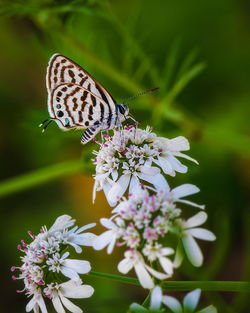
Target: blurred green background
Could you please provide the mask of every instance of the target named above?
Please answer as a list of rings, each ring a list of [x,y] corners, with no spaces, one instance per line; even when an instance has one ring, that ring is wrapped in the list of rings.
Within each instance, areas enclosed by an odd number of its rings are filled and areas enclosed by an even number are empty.
[[[154,0],[96,1],[9,0],[0,3],[0,36],[1,40],[0,59],[0,69],[1,121],[0,125],[1,165],[0,199],[1,203],[1,312],[24,312],[27,300],[24,295],[17,295],[14,290],[22,288],[22,284],[11,280],[10,265],[19,264],[19,254],[15,248],[20,240],[28,238],[27,229],[37,233],[42,225],[51,225],[57,216],[67,213],[77,219],[79,225],[99,221],[99,217],[110,216],[110,210],[102,193],[98,193],[96,204],[92,205],[92,192],[94,167],[90,160],[94,144],[80,145],[81,131],[62,132],[54,122],[43,135],[38,127],[39,123],[48,117],[45,78],[48,59],[56,52],[66,55],[82,66],[107,88],[118,102],[136,93],[159,86],[160,91],[137,98],[129,103],[130,110],[143,126],[152,125],[156,133],[170,138],[182,134],[190,140],[191,148],[189,155],[201,162],[199,167],[184,161],[190,167],[187,175],[179,174],[169,181],[172,187],[182,183],[193,183],[201,187],[201,193],[189,199],[205,204],[209,217],[206,227],[212,230],[218,238],[215,243],[201,243],[205,256],[204,267],[196,269],[186,262],[172,279],[179,280],[225,280],[250,281],[250,215],[249,206],[250,174],[250,129],[249,125],[250,109],[250,2],[245,0],[175,1]],[[84,282],[91,283],[95,288],[95,296],[78,302],[85,312],[95,313],[125,312],[132,301],[141,302],[147,295],[141,288],[87,276]],[[202,297],[204,304],[213,303],[221,313],[249,313],[250,302],[248,294],[205,292]],[[83,257],[91,262],[93,270],[118,274],[117,265],[122,255],[121,250],[107,257],[106,251],[96,252],[86,247]],[[197,210],[188,208],[188,214],[192,216]],[[101,232],[102,228],[98,225],[96,232]]]

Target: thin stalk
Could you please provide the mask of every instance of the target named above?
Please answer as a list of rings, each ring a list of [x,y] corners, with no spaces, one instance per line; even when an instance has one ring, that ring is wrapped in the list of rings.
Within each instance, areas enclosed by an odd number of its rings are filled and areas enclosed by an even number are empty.
[[[250,282],[230,281],[168,281],[162,283],[162,288],[167,291],[185,291],[192,290],[198,288],[202,289],[204,291],[241,292],[250,292]],[[129,277],[99,272],[91,271],[88,275],[98,277],[109,279],[123,283],[127,283],[135,285],[139,285],[138,279],[133,278]]]
[[[73,161],[65,162],[49,166],[41,169],[35,170],[29,173],[21,175],[20,176],[8,179],[0,183],[0,197],[6,196],[15,192],[19,192],[32,187],[54,180],[70,175],[77,173],[85,169],[86,171],[87,165],[81,160],[78,159]]]

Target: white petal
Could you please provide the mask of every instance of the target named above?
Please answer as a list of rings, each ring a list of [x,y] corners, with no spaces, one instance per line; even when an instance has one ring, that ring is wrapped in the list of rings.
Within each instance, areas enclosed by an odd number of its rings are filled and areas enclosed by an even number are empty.
[[[124,194],[128,187],[130,181],[131,175],[132,174],[123,174],[118,180],[111,188],[108,193],[108,195],[107,199],[112,203],[116,203],[119,198]]]
[[[89,285],[75,285],[70,286],[72,287],[68,286],[62,288],[63,294],[65,297],[70,298],[87,298],[91,297],[94,292],[94,288]]]
[[[175,152],[174,155],[180,157],[184,158],[193,162],[197,164],[198,165],[199,165],[198,161],[188,156],[187,155],[180,152]]]
[[[133,263],[127,258],[123,259],[123,260],[119,262],[118,267],[119,272],[124,273],[122,274],[127,274],[133,267]]]
[[[192,184],[183,184],[173,189],[172,190],[171,192],[174,198],[182,198],[199,192],[201,190],[198,187]]]
[[[200,212],[198,213],[192,217],[187,220],[184,225],[185,225],[185,228],[190,228],[198,226],[204,223],[207,219],[207,214],[204,212]]]
[[[177,313],[181,313],[183,312],[182,309],[181,305],[179,301],[173,297],[169,296],[163,296],[162,300],[162,304],[163,303],[170,309],[171,309],[172,312]]]
[[[216,238],[214,234],[210,231],[206,229],[200,228],[193,228],[195,229],[190,229],[186,231],[186,232],[190,234],[194,237],[200,239],[210,241],[214,241]]]
[[[203,256],[201,251],[198,245],[192,236],[187,234],[186,236],[182,238],[184,248],[186,253],[189,260],[193,265],[198,267],[202,265],[203,261]]]
[[[172,151],[185,151],[190,149],[190,146],[188,141],[185,137],[181,136],[179,136],[177,137],[172,139],[168,139],[167,144],[167,148]]]
[[[164,247],[166,248],[162,248],[161,251],[162,255],[165,256],[173,254],[175,252],[174,249],[173,249],[169,247]]]
[[[116,227],[116,226],[114,222],[110,219],[105,218],[101,218],[100,221],[101,224],[105,227],[109,229],[117,228]]]
[[[182,264],[184,257],[183,248],[181,240],[180,240],[177,246],[176,251],[174,262],[174,267],[177,268]]]
[[[57,294],[56,296],[52,298],[52,302],[54,307],[56,311],[56,312],[61,313],[65,313],[65,311],[59,298]]]
[[[118,177],[118,171],[117,170],[113,170],[111,173],[113,180],[116,181]]]
[[[112,240],[113,236],[113,232],[110,230],[108,230],[100,235],[96,238],[93,244],[93,248],[96,250],[100,250],[107,246]]]
[[[161,280],[163,280],[169,277],[169,275],[164,274],[153,269],[149,266],[145,264],[146,269],[155,277]]]
[[[71,216],[67,215],[63,215],[59,217],[58,217],[52,226],[49,230],[49,231],[53,231],[57,230],[62,229],[67,226],[68,227],[73,225],[74,224],[74,220],[72,220]]]
[[[114,248],[116,242],[116,238],[114,235],[111,241],[108,246],[107,253],[110,254],[111,254]]]
[[[133,175],[132,174],[131,182],[130,180],[129,193],[132,194],[133,194],[137,192],[141,189],[140,184],[140,182],[138,178]]]
[[[91,233],[86,233],[77,235],[73,238],[72,242],[78,245],[85,246],[92,246],[94,241],[97,236],[95,234]]]
[[[110,183],[108,183],[108,182],[103,185],[103,190],[107,200],[110,206],[115,206],[117,201],[117,199],[114,201],[113,202],[109,200],[108,196],[109,192],[112,187]]]
[[[152,184],[156,189],[156,190],[160,191],[160,190],[164,191],[169,187],[167,183],[167,182],[162,174],[158,174],[153,176],[143,174],[139,174],[138,176],[139,178]]]
[[[217,313],[217,311],[216,307],[212,306],[214,305],[210,305],[205,308],[197,312],[198,313]]]
[[[189,313],[189,311],[192,312],[195,310],[198,304],[201,292],[201,290],[200,289],[196,289],[190,292],[185,296],[183,301],[184,307]]]
[[[164,157],[158,156],[159,165],[162,169],[164,173],[172,176],[175,176],[175,173],[173,168],[171,164],[166,157]]]
[[[59,296],[60,294],[60,298],[63,304],[70,312],[77,313],[81,313],[83,312],[79,307],[74,304],[60,293]]]
[[[156,310],[160,308],[162,300],[162,290],[160,286],[155,286],[153,290],[152,291],[151,295],[150,308],[154,309]]]
[[[160,169],[158,167],[148,166],[141,166],[140,168],[140,172],[146,175],[150,175],[153,176],[159,173],[160,173]]]
[[[88,273],[91,269],[90,263],[88,261],[72,259],[65,259],[62,264],[65,266],[70,268],[74,270],[78,273],[80,274],[84,274]]]
[[[203,210],[205,209],[205,205],[200,205],[190,201],[188,200],[179,199],[175,200],[175,202],[182,203],[195,207],[196,207]]]
[[[72,269],[64,266],[60,266],[62,267],[60,268],[63,275],[73,280],[79,280],[80,278],[76,271],[75,271]]]
[[[35,296],[35,294],[27,304],[26,307],[26,312],[30,312],[32,310],[36,303]]]
[[[171,164],[171,165],[175,171],[182,173],[186,173],[188,169],[187,166],[183,165],[179,160],[172,155],[168,155],[166,158]]]
[[[92,223],[88,224],[79,228],[75,233],[78,234],[86,230],[94,227],[95,225],[96,227],[96,223]]]
[[[154,286],[153,280],[152,279],[148,272],[146,270],[143,263],[139,262],[134,266],[136,274],[140,283],[142,287],[148,289],[152,289]]]
[[[174,274],[173,273],[173,264],[169,259],[165,257],[161,257],[160,259],[159,257],[159,261],[162,267],[165,272],[166,273],[170,275]]]

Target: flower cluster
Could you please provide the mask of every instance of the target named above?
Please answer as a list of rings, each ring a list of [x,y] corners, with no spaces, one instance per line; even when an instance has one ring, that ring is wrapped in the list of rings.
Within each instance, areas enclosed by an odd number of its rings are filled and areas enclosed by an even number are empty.
[[[203,209],[204,207],[189,201],[181,198],[198,192],[200,190],[196,186],[189,184],[185,184],[171,190],[168,185],[165,191],[156,192],[151,189],[146,188],[129,195],[128,199],[123,199],[113,211],[114,215],[109,219],[101,219],[102,225],[109,229],[96,238],[93,245],[95,249],[100,250],[107,246],[108,253],[111,253],[115,245],[120,246],[126,246],[125,258],[118,265],[118,270],[124,274],[134,268],[142,287],[151,289],[154,285],[151,275],[161,280],[170,277],[173,273],[174,268],[180,265],[182,258],[179,247],[176,252],[171,241],[172,236],[176,237],[176,242],[181,242],[191,263],[196,266],[200,266],[203,260],[201,251],[195,239],[214,240],[215,236],[209,231],[205,229],[196,227],[205,222],[207,217],[206,213],[202,211],[185,221],[181,216],[182,211],[179,207],[179,203],[185,203]],[[170,259],[171,255],[175,256],[175,261]]]
[[[141,188],[141,182],[153,185],[156,190],[165,190],[167,187],[167,183],[163,175],[164,174],[175,176],[176,172],[183,173],[187,173],[187,167],[180,162],[177,157],[185,158],[196,163],[198,162],[180,151],[189,150],[189,144],[186,138],[180,136],[173,139],[169,139],[161,137],[157,137],[149,126],[144,130],[131,125],[124,128],[122,132],[114,130],[114,136],[104,135],[104,140],[98,152],[93,152],[97,155],[94,160],[96,167],[95,183],[93,193],[93,200],[97,190],[103,190],[110,205],[114,206],[127,190],[131,193]]]
[[[184,297],[183,301],[183,305],[175,298],[171,296],[163,295],[162,290],[158,285],[153,290],[151,294],[150,304],[149,311],[143,306],[133,302],[130,306],[129,311],[131,313],[141,312],[142,313],[153,312],[157,313],[158,312],[166,312],[181,313],[185,312],[194,313],[194,312],[199,313],[217,313],[217,309],[212,305],[210,305],[198,311],[195,311],[199,301],[201,293],[201,289],[196,289],[190,292]],[[164,309],[170,309],[167,311]]]
[[[48,231],[45,225],[37,236],[33,235],[30,231],[28,232],[33,241],[28,244],[21,240],[21,244],[18,245],[18,249],[25,254],[20,258],[23,264],[19,267],[13,267],[10,269],[14,272],[17,268],[20,272],[19,276],[12,276],[13,280],[20,279],[24,281],[24,291],[28,297],[32,297],[26,307],[26,311],[30,312],[33,308],[34,312],[39,312],[39,307],[43,313],[47,312],[46,306],[43,298],[51,299],[55,309],[59,313],[65,312],[63,306],[72,312],[81,312],[83,311],[66,298],[86,298],[91,296],[94,291],[92,287],[88,285],[83,285],[81,280],[78,274],[85,274],[89,272],[91,268],[90,263],[87,261],[68,258],[69,254],[67,250],[70,246],[74,248],[77,253],[83,252],[81,246],[92,246],[96,236],[91,233],[82,233],[96,224],[89,224],[80,228],[76,226],[71,228],[75,222],[70,216],[66,215],[59,216],[53,225]],[[70,279],[67,281],[64,279]],[[19,289],[17,292],[21,292]]]

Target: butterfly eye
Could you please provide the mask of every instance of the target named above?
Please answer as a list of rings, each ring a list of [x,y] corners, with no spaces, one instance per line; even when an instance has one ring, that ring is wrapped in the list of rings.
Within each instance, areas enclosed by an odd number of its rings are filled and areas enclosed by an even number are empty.
[[[120,113],[124,115],[127,108],[125,105],[121,104],[118,106]]]

